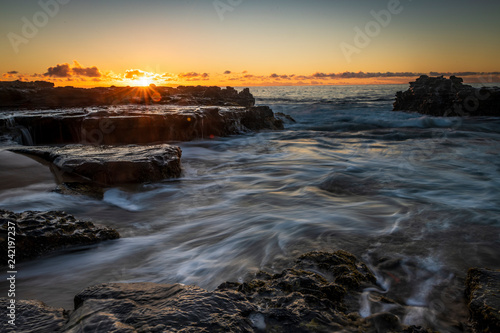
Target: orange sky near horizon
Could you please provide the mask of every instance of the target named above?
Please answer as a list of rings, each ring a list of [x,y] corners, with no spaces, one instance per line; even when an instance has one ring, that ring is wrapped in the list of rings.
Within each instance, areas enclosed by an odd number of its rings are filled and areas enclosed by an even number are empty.
[[[500,82],[498,59],[500,27],[495,14],[500,12],[500,2],[491,0],[476,3],[466,0],[457,0],[453,2],[422,0],[349,0],[324,1],[272,0],[119,0],[98,1],[54,0],[28,0],[1,5],[0,26],[3,36],[0,40],[0,80],[50,81],[59,86],[128,86],[155,84],[161,86],[194,85],[242,86],[384,84],[407,83],[419,75],[458,74],[467,82]]]

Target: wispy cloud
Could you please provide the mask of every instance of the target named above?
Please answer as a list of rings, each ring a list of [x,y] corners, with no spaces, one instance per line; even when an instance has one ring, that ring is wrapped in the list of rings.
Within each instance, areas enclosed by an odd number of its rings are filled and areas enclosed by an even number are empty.
[[[200,74],[196,72],[189,72],[187,73],[180,73],[178,76],[181,78],[208,78],[209,76],[209,74],[208,73],[204,73]]]

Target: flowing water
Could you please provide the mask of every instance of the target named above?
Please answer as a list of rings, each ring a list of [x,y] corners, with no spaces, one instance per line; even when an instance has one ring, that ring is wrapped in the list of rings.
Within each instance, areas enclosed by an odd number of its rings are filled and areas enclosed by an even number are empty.
[[[25,157],[0,150],[0,208],[18,212],[26,210],[63,210],[78,217],[116,228],[122,235],[121,239],[89,247],[75,249],[18,265],[17,297],[28,299],[39,299],[51,305],[71,309],[74,295],[87,286],[104,282],[132,282],[141,281],[194,284],[211,290],[226,280],[241,281],[259,269],[277,272],[291,263],[298,255],[308,251],[346,249],[363,259],[377,275],[379,287],[366,290],[360,300],[359,311],[364,316],[383,311],[395,311],[405,324],[422,325],[445,331],[461,331],[458,321],[465,321],[468,315],[463,300],[463,283],[467,269],[476,266],[500,269],[500,156],[500,118],[441,118],[391,111],[395,92],[407,86],[338,86],[334,87],[268,87],[251,89],[259,104],[270,105],[274,111],[291,115],[298,122],[287,124],[285,130],[179,143],[183,151],[184,176],[180,179],[125,188],[108,188],[102,201],[55,193],[53,178],[47,168]],[[385,302],[382,296],[394,299],[404,308]],[[2,281],[0,292],[4,293],[8,285]]]

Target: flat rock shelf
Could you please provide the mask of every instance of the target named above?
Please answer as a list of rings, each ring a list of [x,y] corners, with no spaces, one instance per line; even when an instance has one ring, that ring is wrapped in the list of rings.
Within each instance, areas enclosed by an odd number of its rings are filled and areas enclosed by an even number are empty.
[[[139,106],[134,105],[122,105],[85,108],[42,110],[7,111],[0,114],[0,131],[4,136],[4,140],[8,139],[24,145],[50,145],[73,144],[99,145],[151,144],[178,141],[188,141],[196,139],[207,139],[219,136],[226,136],[261,130],[278,130],[283,129],[283,121],[274,117],[273,111],[267,106],[248,107],[234,106],[227,107],[209,106],[188,106],[166,105]]]

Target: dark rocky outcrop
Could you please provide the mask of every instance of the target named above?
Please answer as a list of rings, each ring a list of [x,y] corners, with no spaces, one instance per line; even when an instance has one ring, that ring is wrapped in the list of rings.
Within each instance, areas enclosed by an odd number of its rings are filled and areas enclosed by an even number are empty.
[[[480,268],[473,268],[468,271],[466,283],[466,295],[468,299],[468,305],[472,319],[475,323],[477,330],[483,332],[500,332],[500,271],[496,271]]]
[[[62,109],[47,111],[21,111],[10,113],[0,118],[0,133],[10,136],[13,140],[26,145],[79,144],[101,145],[150,144],[173,141],[186,141],[196,139],[202,139],[239,134],[243,132],[262,130],[276,130],[283,129],[283,122],[275,117],[270,107],[263,106],[246,108],[242,107],[224,107],[166,106],[162,105],[142,107],[128,105],[126,106],[93,108],[89,109]]]
[[[39,146],[12,148],[11,151],[29,156],[42,163],[48,164],[51,170],[59,184],[64,184],[71,189],[85,184],[89,186],[104,187],[123,184],[153,182],[180,177],[181,173],[181,149],[176,146],[164,144],[152,146],[138,146],[134,145],[120,146],[95,146],[69,145],[62,147],[45,147]]]
[[[146,87],[103,87],[95,88],[55,87],[52,83],[43,81],[29,82],[14,81],[12,82],[0,82],[0,108],[43,108],[99,106],[107,105],[142,104],[194,105],[229,106],[237,106],[250,107],[255,105],[255,99],[247,88],[240,92],[230,86],[224,89],[219,87],[193,86],[180,86],[176,88],[166,87],[157,87],[153,85]]]
[[[106,240],[116,239],[120,237],[117,231],[108,227],[99,227],[88,221],[81,221],[66,213],[53,211],[49,212],[37,212],[29,211],[21,213],[15,213],[4,210],[0,210],[0,247],[2,255],[2,263],[7,263],[8,235],[8,227],[15,225],[15,257],[16,263],[28,259],[34,258],[61,249],[72,246],[77,246],[93,244]]]
[[[410,82],[410,88],[406,91],[401,91],[397,92],[393,110],[396,111],[415,111],[424,114],[434,116],[500,116],[500,87],[491,87],[475,88],[469,85],[464,85],[462,78],[452,76],[448,79],[442,77],[431,77],[423,75],[414,82]]]
[[[54,313],[54,332],[240,332],[383,332],[387,331],[410,332],[430,332],[421,328],[404,326],[393,314],[381,314],[362,319],[355,311],[357,298],[363,286],[373,284],[376,280],[366,266],[351,254],[344,251],[337,251],[333,253],[313,252],[301,256],[293,267],[276,274],[261,272],[256,273],[254,279],[244,283],[225,282],[212,292],[193,286],[146,283],[115,283],[103,284],[87,288],[74,297],[75,309],[69,316],[67,322],[61,325],[61,318],[68,314],[58,309],[48,309],[39,303],[40,311],[22,308],[17,313],[24,318],[17,328],[28,332],[37,325],[36,313]]]

